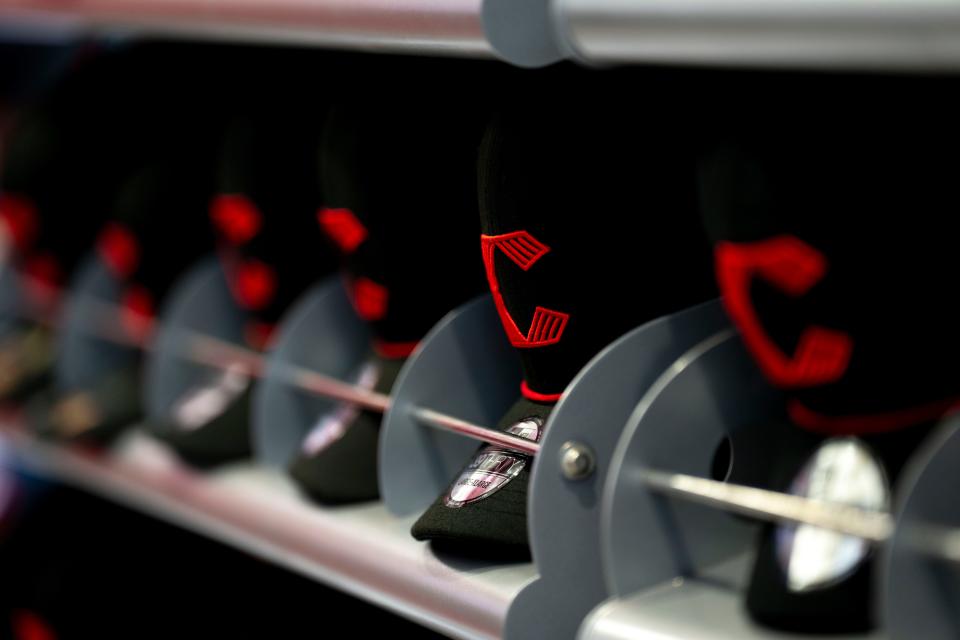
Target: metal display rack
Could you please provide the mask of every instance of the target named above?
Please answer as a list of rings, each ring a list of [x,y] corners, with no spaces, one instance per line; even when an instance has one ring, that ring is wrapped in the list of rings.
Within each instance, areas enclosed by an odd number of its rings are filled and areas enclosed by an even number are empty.
[[[351,507],[323,508],[306,501],[270,455],[206,472],[194,470],[142,428],[131,428],[106,451],[95,453],[39,440],[20,425],[0,431],[14,466],[72,485],[240,549],[365,600],[455,638],[579,638],[599,640],[638,637],[719,640],[805,637],[769,632],[749,620],[739,597],[749,559],[753,528],[717,510],[684,509],[667,520],[648,510],[655,495],[631,481],[661,427],[696,428],[699,441],[716,439],[718,431],[756,422],[776,398],[759,395],[741,346],[724,327],[718,303],[710,302],[641,326],[604,350],[582,371],[556,409],[539,449],[531,483],[531,541],[535,563],[492,563],[441,554],[410,536],[410,526],[476,444],[452,433],[427,433],[412,423],[410,407],[433,399],[438,408],[483,421],[483,410],[500,411],[497,388],[482,396],[486,407],[470,404],[478,396],[450,391],[469,389],[462,376],[482,372],[488,382],[508,380],[512,354],[504,344],[491,299],[483,297],[459,307],[436,326],[402,372],[383,426],[381,484],[384,501]],[[292,319],[280,331],[294,346],[302,339],[297,327],[315,328],[318,320],[345,303],[326,282],[307,295]],[[696,382],[708,380],[728,400],[720,405],[699,401],[689,425],[661,419],[661,407],[702,394]],[[573,442],[596,460],[590,476],[564,472],[563,452]],[[677,448],[668,465],[701,473],[706,449]],[[685,578],[663,537],[683,539],[697,566]],[[271,353],[266,371],[277,370],[291,355],[282,348]],[[283,450],[286,438],[255,424],[264,437]],[[655,373],[676,358],[678,364],[667,368],[669,383]],[[644,412],[630,411],[640,393]],[[847,640],[877,640],[878,636],[847,636]],[[323,323],[327,332],[339,335],[332,324]],[[282,414],[275,403],[271,423]],[[596,403],[600,388],[608,399]],[[485,339],[463,341],[464,334]]]
[[[669,63],[730,64],[770,67],[851,68],[864,69],[956,69],[960,60],[960,3],[936,0],[903,3],[898,0],[841,0],[837,1],[799,0],[558,0],[562,38],[581,59],[595,63],[616,61]]]
[[[50,29],[103,30],[122,33],[178,35],[207,38],[309,44],[336,48],[480,57],[496,56],[522,66],[539,66],[567,58],[590,64],[638,63],[924,71],[960,69],[960,3],[950,0],[763,0],[269,0],[29,0],[0,0],[0,25],[18,24]]]
[[[671,421],[658,414],[674,394],[687,399],[699,378],[660,389],[661,375],[677,362],[689,362],[723,381],[732,364],[745,363],[716,303],[665,319],[628,336],[598,357],[559,407],[541,445],[532,481],[531,534],[535,563],[494,564],[438,555],[408,532],[427,501],[441,489],[477,443],[444,436],[424,438],[409,407],[431,406],[488,425],[515,391],[503,345],[476,340],[475,354],[446,348],[464,334],[500,334],[490,303],[477,303],[442,325],[397,387],[396,410],[389,414],[383,430],[400,462],[382,455],[389,478],[382,502],[330,509],[309,503],[270,458],[285,459],[291,445],[276,431],[254,430],[266,456],[205,473],[187,467],[159,441],[135,428],[100,455],[42,442],[14,423],[0,430],[1,463],[59,480],[245,551],[456,638],[528,637],[528,625],[578,631],[581,639],[655,638],[660,640],[806,637],[765,631],[751,622],[741,609],[736,580],[721,582],[679,577],[666,552],[633,543],[641,531],[653,539],[668,529],[639,511],[616,508],[621,502],[648,507],[660,496],[629,481],[643,465],[644,439]],[[179,36],[299,44],[364,51],[495,58],[534,68],[566,59],[589,65],[627,63],[927,72],[960,70],[960,0],[369,0],[0,0],[0,37],[23,28],[66,38],[88,33]],[[732,558],[740,576],[750,531],[722,513],[682,510],[703,575]],[[590,452],[596,467],[587,482],[561,474],[564,448],[572,443]],[[735,423],[762,423],[737,411],[714,408],[716,415],[693,416],[689,422],[716,427],[703,438],[721,439]],[[485,376],[512,391],[485,389],[487,406],[476,406],[467,385],[456,385],[479,361]],[[317,291],[317,317],[340,330],[329,290]],[[282,411],[288,389],[274,379],[265,393],[270,416]],[[709,462],[683,455],[670,460],[679,471],[697,470]],[[935,491],[917,492],[912,508],[920,514]],[[876,640],[913,618],[904,614],[883,632],[855,640]],[[299,336],[275,360],[301,354]],[[595,401],[597,388],[617,389],[601,407]],[[721,544],[700,540],[722,528]],[[332,375],[325,363],[311,362],[312,368]],[[608,425],[581,433],[583,423]],[[646,415],[633,411],[644,398]],[[621,437],[628,421],[632,436]]]
[[[208,38],[308,44],[351,49],[422,52],[477,56],[490,54],[480,21],[480,0],[275,0],[267,2],[244,0],[220,0],[197,2],[190,0],[83,0],[67,3],[43,0],[3,0],[0,4],[0,23],[11,20],[27,26],[42,26],[47,23],[68,24],[79,30],[102,30],[139,34],[169,34]]]
[[[130,431],[107,452],[98,456],[41,442],[14,428],[3,429],[2,441],[9,449],[8,463],[56,479],[250,553],[372,603],[457,639],[499,638],[506,611],[517,592],[537,574],[531,563],[497,565],[435,556],[424,543],[414,541],[408,532],[414,519],[391,517],[381,503],[321,510],[303,499],[284,473],[250,463],[235,464],[206,475],[187,468],[162,444],[139,431]]]

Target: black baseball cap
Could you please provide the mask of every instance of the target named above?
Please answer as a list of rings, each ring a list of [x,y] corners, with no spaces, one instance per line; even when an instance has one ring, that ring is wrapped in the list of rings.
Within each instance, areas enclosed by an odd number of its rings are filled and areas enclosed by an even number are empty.
[[[704,218],[714,243],[716,271],[725,307],[762,372],[787,395],[788,434],[763,448],[766,488],[878,510],[890,510],[897,500],[897,480],[905,462],[940,417],[960,400],[960,383],[951,364],[960,350],[952,317],[951,293],[956,269],[951,251],[958,227],[952,212],[958,135],[952,123],[955,101],[950,83],[936,79],[844,76],[800,77],[763,84],[728,106],[700,166],[700,189]],[[827,633],[866,631],[878,623],[873,594],[876,554],[865,541],[808,526],[764,526],[745,604],[752,618],[778,629]],[[892,95],[910,95],[911,100],[893,107]]]
[[[630,329],[646,321],[707,299],[711,291],[708,245],[700,227],[694,195],[694,162],[685,140],[683,122],[655,89],[640,102],[612,88],[645,78],[631,74],[597,79],[576,69],[550,71],[526,86],[489,126],[480,150],[479,169],[481,231],[480,256],[506,335],[520,357],[524,377],[516,402],[496,427],[537,441],[551,410],[572,378],[598,351]],[[448,488],[413,526],[413,537],[438,541],[445,548],[473,555],[520,556],[528,552],[526,510],[530,457],[483,445]]]
[[[207,197],[205,214],[198,216],[214,234],[214,247],[234,300],[247,315],[243,348],[265,349],[279,317],[308,286],[329,272],[334,261],[323,245],[312,216],[319,205],[315,171],[317,140],[326,103],[323,92],[313,83],[302,83],[302,77],[318,58],[308,51],[256,49],[237,52],[231,62],[245,72],[231,75],[232,85],[228,90],[234,101],[224,106],[218,117],[225,123],[218,141],[213,185]],[[186,391],[170,409],[169,423],[156,432],[191,463],[206,466],[246,457],[252,452],[249,427],[253,377],[242,369],[210,370],[202,382]]]
[[[360,381],[367,371],[374,390],[388,395],[403,363],[433,325],[454,308],[482,290],[482,270],[471,251],[476,231],[475,150],[483,131],[482,104],[453,89],[464,82],[456,66],[448,61],[405,58],[369,65],[365,84],[356,84],[330,109],[321,139],[319,173],[323,202],[312,220],[340,259],[342,277],[359,321],[367,323],[372,334],[371,354],[356,377]],[[325,503],[353,502],[378,498],[377,464],[381,414],[341,406],[319,419],[318,430],[308,435],[290,467],[294,478],[312,498]],[[381,95],[395,90],[408,96],[402,101],[382,101]],[[336,435],[324,441],[323,433]]]

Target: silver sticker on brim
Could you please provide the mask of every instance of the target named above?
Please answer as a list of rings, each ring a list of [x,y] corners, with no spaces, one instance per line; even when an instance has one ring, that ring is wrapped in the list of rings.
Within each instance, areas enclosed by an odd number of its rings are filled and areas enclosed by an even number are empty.
[[[350,403],[342,403],[333,409],[318,416],[313,426],[304,439],[302,445],[302,452],[309,456],[317,456],[343,437],[360,412],[360,408]],[[375,362],[371,361],[363,365],[358,375],[354,377],[352,381],[354,385],[365,390],[372,390],[380,377],[380,368]]]
[[[479,501],[493,494],[519,475],[531,457],[492,445],[488,445],[480,451],[449,489],[444,500],[445,507],[456,508]],[[506,429],[507,433],[535,442],[539,441],[543,423],[540,417],[532,416],[523,419]]]
[[[171,414],[174,424],[184,431],[196,430],[208,424],[225,412],[230,405],[250,386],[251,380],[248,367],[241,363],[233,363],[215,373],[203,383],[187,390],[172,406]]]
[[[866,445],[856,437],[829,439],[814,453],[795,478],[789,489],[789,493],[812,499],[876,511],[889,509],[890,493],[888,480],[881,464]],[[861,538],[845,535],[809,525],[777,527],[775,543],[778,562],[787,579],[787,587],[794,592],[807,592],[831,586],[852,574],[869,555],[871,550],[869,543]]]

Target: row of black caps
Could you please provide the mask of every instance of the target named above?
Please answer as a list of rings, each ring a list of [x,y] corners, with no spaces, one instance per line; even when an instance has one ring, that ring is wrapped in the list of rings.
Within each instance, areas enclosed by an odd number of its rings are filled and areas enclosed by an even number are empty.
[[[752,305],[729,305],[739,280],[720,275],[733,319],[744,330],[753,312],[770,338],[766,347],[748,343],[775,384],[801,388],[791,405],[794,423],[832,433],[907,429],[911,441],[952,402],[950,366],[955,350],[947,306],[951,268],[952,134],[948,115],[953,99],[947,80],[792,76],[786,82],[759,75],[727,77],[722,87],[693,74],[624,73],[613,82],[608,71],[586,78],[564,69],[486,87],[506,113],[488,132],[482,148],[480,206],[484,233],[492,237],[523,230],[550,250],[538,268],[519,274],[495,251],[492,266],[509,315],[522,332],[531,325],[537,305],[569,315],[564,341],[534,349],[519,346],[529,387],[546,395],[557,393],[592,354],[629,327],[710,296],[709,253],[699,238],[698,209],[705,213],[721,274],[736,274],[736,266],[756,254],[745,292]],[[458,254],[437,254],[455,242],[456,214],[429,220],[422,205],[431,189],[444,186],[417,151],[437,147],[389,144],[400,129],[415,137],[444,117],[467,123],[489,95],[458,99],[453,76],[423,80],[398,73],[401,66],[377,76],[360,74],[344,93],[358,102],[330,118],[368,117],[364,130],[397,170],[388,190],[337,194],[337,181],[327,186],[330,207],[363,210],[380,196],[389,212],[363,220],[367,228],[383,223],[391,240],[349,254],[358,261],[369,252],[379,280],[389,279],[393,265],[423,261],[426,277],[409,285],[433,295],[443,288],[436,276],[471,272],[452,267]],[[801,598],[786,596],[760,562],[749,602],[759,619],[795,629],[815,614],[826,628],[860,628],[870,624],[863,576],[856,576],[857,588]],[[840,334],[807,379],[776,360],[770,341],[785,355],[794,354],[808,329],[821,326]],[[522,505],[506,525],[490,517],[480,540],[525,538]],[[907,447],[888,447],[880,435],[871,439],[894,476]],[[759,265],[767,246],[788,274]],[[913,104],[893,108],[889,99],[902,93],[916,96]],[[810,285],[789,279],[812,262]],[[385,333],[390,342],[418,338],[416,332]],[[346,154],[344,167],[370,157]],[[227,175],[244,175],[244,169],[225,164]],[[802,457],[794,449],[773,458]],[[684,82],[698,80],[697,93]],[[631,94],[642,86],[642,100]]]
[[[57,307],[69,294],[70,277],[92,252],[127,289],[121,300],[121,321],[114,330],[136,340],[168,290],[188,266],[220,244],[209,216],[211,199],[222,188],[236,188],[230,166],[266,162],[245,140],[238,146],[237,120],[264,107],[268,96],[301,104],[294,91],[299,56],[271,51],[165,43],[147,43],[130,46],[81,46],[55,80],[32,95],[20,96],[3,147],[0,208],[14,250],[10,261],[22,275],[24,320],[58,321]],[[252,314],[250,338],[257,341],[260,318],[273,319],[301,286],[288,281],[307,282],[310,276],[294,268],[286,252],[260,255],[270,265],[273,289],[247,306]],[[50,347],[50,340],[32,338],[42,332],[26,321],[20,325],[29,340],[5,340],[5,359],[25,370],[44,362],[4,385],[4,395],[21,397],[49,380],[50,362],[21,345]],[[85,428],[91,419],[99,429],[78,429],[102,439],[141,414],[138,398],[114,405],[107,416],[79,420]],[[137,386],[138,367],[133,371],[120,372],[90,388],[98,398],[120,397]],[[51,416],[53,429],[79,430],[56,420],[69,415],[91,417],[89,404],[73,402],[51,407],[38,401],[36,416]],[[291,233],[302,252],[312,238]],[[276,216],[274,233],[286,231],[282,223],[292,216]],[[317,261],[319,273],[330,269],[330,257]],[[230,264],[231,249],[226,246],[221,253]],[[268,191],[289,185],[267,184]],[[289,135],[283,144],[296,143]]]
[[[331,270],[334,245],[345,263],[346,278],[360,315],[372,324],[377,343],[391,360],[401,359],[441,315],[482,289],[482,271],[462,249],[475,235],[474,147],[483,127],[481,107],[461,97],[441,99],[439,88],[464,83],[447,63],[428,60],[389,62],[285,51],[228,49],[147,44],[100,54],[72,71],[14,128],[3,206],[9,227],[27,231],[18,260],[20,269],[60,287],[96,233],[96,251],[117,277],[129,282],[128,311],[147,317],[182,271],[211,248],[207,209],[217,235],[218,251],[237,301],[253,313],[246,341],[259,348],[284,309],[306,286]],[[31,405],[38,423],[50,422],[54,433],[106,439],[141,415],[136,364],[64,399],[55,391]],[[173,440],[181,453],[197,464],[248,453],[247,393],[201,432]],[[468,274],[437,292],[419,285],[443,271]],[[77,202],[47,201],[39,196],[50,183],[77,194]],[[125,102],[111,99],[116,86],[142,94]],[[39,256],[58,267],[39,274],[29,267]],[[362,238],[344,238],[343,215],[358,228]],[[326,84],[312,85],[301,80],[321,68]],[[108,169],[87,154],[91,149],[113,161]],[[31,126],[57,145],[36,145]],[[403,90],[413,91],[417,99],[389,100]],[[386,366],[393,374],[380,380],[386,393],[398,367]],[[97,225],[97,212],[112,211],[106,226]],[[168,81],[163,72],[170,67],[187,70]],[[376,427],[379,417],[365,414],[360,418]],[[59,419],[73,415],[80,421],[64,426]],[[440,242],[432,233],[442,225],[445,236]],[[126,82],[130,77],[146,79],[141,86]],[[77,226],[65,234],[64,218]],[[346,97],[331,97],[331,86]],[[73,180],[89,189],[80,194]]]
[[[248,346],[263,347],[281,313],[309,285],[331,271],[339,252],[358,311],[388,351],[408,350],[442,314],[480,290],[481,271],[436,293],[419,287],[439,263],[456,272],[469,271],[469,258],[458,241],[435,243],[418,226],[444,224],[460,242],[472,237],[469,212],[475,210],[471,145],[463,136],[480,136],[479,108],[464,123],[461,98],[447,104],[431,98],[431,88],[452,79],[450,66],[440,61],[379,62],[304,51],[141,44],[88,56],[33,105],[24,108],[6,148],[2,209],[21,249],[15,259],[20,270],[57,288],[92,244],[116,277],[128,283],[124,314],[147,318],[183,271],[216,245],[233,294],[252,315],[246,335]],[[245,409],[220,421],[245,423],[242,429],[226,428],[243,442],[212,446],[207,435],[177,443],[193,461],[211,462],[248,452]],[[91,389],[96,398],[136,395],[138,370],[117,373]],[[96,429],[80,429],[85,435],[109,437],[139,414],[139,401],[133,399]],[[363,242],[346,243],[324,214],[346,212],[363,233]],[[381,91],[399,97],[401,87],[423,93],[405,106],[382,100]],[[404,245],[405,237],[416,242],[402,261],[390,248]],[[39,415],[61,416],[70,413],[36,403]],[[325,83],[303,83],[303,78],[322,73]],[[50,187],[72,197],[49,198]],[[415,71],[411,80],[396,73]],[[59,403],[76,409],[83,403]],[[72,411],[89,418],[91,411]],[[246,405],[248,395],[234,405]]]
[[[267,166],[269,159],[251,145],[237,150],[238,120],[266,103],[266,96],[303,104],[292,92],[281,93],[282,81],[266,82],[279,72],[297,73],[290,65],[301,57],[193,45],[145,44],[115,50],[87,53],[50,89],[18,111],[6,145],[2,179],[4,209],[22,235],[21,267],[59,286],[90,248],[95,246],[118,275],[140,285],[152,298],[160,299],[183,269],[216,245],[208,213],[212,196],[222,188],[238,188],[234,166],[255,163]],[[282,191],[285,184],[267,185],[268,191]],[[301,234],[290,234],[293,241],[309,241]],[[276,251],[267,260],[290,255]],[[317,264],[321,272],[331,260]],[[278,223],[293,216],[276,216]],[[295,86],[290,75],[286,86]]]
[[[229,264],[262,263],[270,270],[239,270],[253,275],[234,285],[238,300],[271,325],[294,297],[345,257],[355,277],[366,276],[379,283],[410,288],[396,274],[394,247],[437,226],[474,230],[477,225],[440,211],[476,211],[472,169],[475,145],[482,129],[483,109],[461,92],[468,84],[446,61],[388,60],[305,51],[146,43],[89,54],[33,103],[20,108],[6,143],[1,183],[5,216],[21,235],[20,267],[59,285],[95,243],[111,265],[159,299],[185,266],[217,244]],[[395,291],[397,318],[375,323],[385,342],[417,340],[437,310],[450,307],[443,293],[421,304],[402,303],[419,292]],[[356,211],[371,240],[347,252],[322,231],[322,208]],[[465,263],[446,241],[433,247],[432,258],[421,251],[405,252],[403,263],[423,274],[429,265]],[[478,268],[466,287],[475,292],[483,281]],[[356,132],[348,139],[337,139],[339,130]],[[362,189],[363,180],[378,186],[373,190]],[[389,235],[397,245],[380,241]],[[321,149],[322,130],[329,131]]]

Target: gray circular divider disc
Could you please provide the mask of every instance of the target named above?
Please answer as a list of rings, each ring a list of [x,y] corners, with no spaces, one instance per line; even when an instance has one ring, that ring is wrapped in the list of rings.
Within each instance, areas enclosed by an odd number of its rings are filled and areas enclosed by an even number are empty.
[[[379,486],[384,502],[391,513],[402,516],[422,511],[447,488],[478,446],[476,441],[459,435],[420,425],[410,413],[413,407],[426,407],[491,428],[520,396],[521,371],[518,357],[509,344],[490,296],[484,295],[460,307],[443,318],[428,334],[403,368],[394,386],[392,404],[384,419],[380,441]]]
[[[682,355],[648,390],[632,414],[614,452],[604,489],[601,510],[601,540],[604,574],[610,595],[621,597],[668,581],[677,576],[690,576],[752,548],[755,527],[720,510],[650,492],[641,481],[638,473],[643,467],[710,478],[712,460],[719,443],[730,434],[749,437],[749,430],[783,428],[783,401],[781,395],[764,380],[732,329],[711,336]],[[738,464],[734,447],[733,464]]]
[[[57,336],[57,357],[55,365],[55,381],[58,388],[64,391],[72,390],[91,385],[101,377],[124,366],[135,363],[141,354],[141,349],[112,342],[98,335],[100,329],[108,332],[120,330],[119,324],[116,320],[124,284],[93,254],[84,259],[68,287],[68,291],[61,317],[61,329]],[[114,315],[109,320],[112,326],[105,325],[109,315]]]
[[[158,317],[158,329],[152,340],[152,348],[148,354],[145,370],[144,401],[148,423],[153,428],[164,428],[168,421],[170,407],[188,390],[207,381],[214,369],[208,366],[192,362],[184,357],[185,340],[193,333],[208,335],[233,344],[243,344],[244,327],[248,316],[235,302],[229,290],[225,275],[215,257],[202,260],[188,271],[176,284],[168,296]]]
[[[286,467],[319,416],[333,409],[337,402],[295,388],[290,384],[289,369],[291,365],[326,375],[347,382],[369,354],[370,338],[368,326],[356,316],[339,277],[331,277],[308,290],[285,315],[281,322],[267,358],[265,376],[254,392],[252,429],[255,454],[258,460],[270,466]]]
[[[628,419],[648,388],[689,348],[728,325],[719,301],[713,301],[649,322],[623,336],[594,357],[569,385],[547,422],[539,455],[533,467],[528,507],[532,553],[541,577],[526,587],[512,602],[506,620],[504,638],[534,638],[572,638],[586,614],[608,596],[603,577],[600,537],[600,514],[601,494],[615,447]],[[570,439],[590,446],[595,456],[595,472],[588,478],[577,482],[564,479],[560,467],[560,447]]]
[[[938,537],[944,533],[960,528],[960,502],[957,498],[957,490],[960,485],[960,418],[954,417],[946,420],[913,456],[903,474],[898,489],[901,499],[896,531],[883,556],[885,570],[877,572],[882,582],[877,590],[882,597],[886,631],[891,639],[954,640],[960,636],[960,563],[924,553],[925,548],[931,551],[936,547],[929,542],[951,542]],[[958,535],[949,533],[955,547]]]

